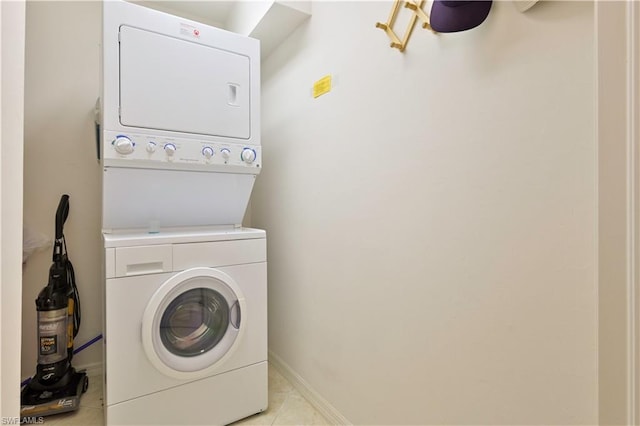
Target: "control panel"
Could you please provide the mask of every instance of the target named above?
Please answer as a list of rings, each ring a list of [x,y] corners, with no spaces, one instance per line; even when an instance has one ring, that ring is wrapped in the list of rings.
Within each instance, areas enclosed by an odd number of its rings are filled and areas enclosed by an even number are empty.
[[[261,165],[261,151],[260,146],[232,143],[228,144],[181,138],[157,137],[150,135],[105,131],[103,135],[104,166],[161,168],[174,169],[216,171],[228,172],[259,173]]]

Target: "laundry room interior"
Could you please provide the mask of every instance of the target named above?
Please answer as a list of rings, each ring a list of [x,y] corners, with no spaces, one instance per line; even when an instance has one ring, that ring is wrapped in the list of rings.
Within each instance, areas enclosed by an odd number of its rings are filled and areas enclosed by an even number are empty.
[[[133,5],[260,40],[258,116],[251,116],[260,138],[253,156],[260,169],[253,172],[238,224],[249,230],[245,240],[267,245],[252,249],[266,268],[266,294],[259,293],[266,312],[265,354],[268,358],[268,407],[238,424],[478,425],[483,424],[637,424],[640,420],[638,338],[637,254],[631,242],[638,238],[635,173],[640,117],[640,42],[640,6],[631,1],[488,1],[489,11],[473,28],[439,32],[424,19],[448,1],[264,1],[136,1]],[[22,266],[20,380],[33,376],[38,362],[38,318],[34,302],[49,277],[56,208],[62,194],[70,195],[65,235],[82,305],[82,321],[74,345],[94,342],[73,356],[73,366],[89,374],[89,388],[77,412],[44,417],[44,424],[127,424],[128,412],[104,419],[102,379],[111,371],[105,367],[105,250],[125,246],[103,235],[103,168],[100,146],[99,109],[103,78],[103,1],[24,1],[24,100],[23,227],[33,246]],[[160,175],[144,183],[159,196],[181,190]],[[127,322],[128,291],[108,311]],[[184,194],[216,204],[216,193],[202,186]],[[125,217],[130,199],[124,197],[109,208]],[[140,359],[123,354],[113,355],[136,371]],[[148,232],[163,237],[162,223],[151,223]],[[114,182],[115,192],[131,184],[126,177]],[[185,77],[193,63],[176,64]],[[184,424],[208,424],[185,416]],[[135,340],[141,324],[130,323]],[[216,411],[215,400],[202,409]],[[129,375],[131,383],[146,379]],[[183,214],[197,216],[188,206]]]

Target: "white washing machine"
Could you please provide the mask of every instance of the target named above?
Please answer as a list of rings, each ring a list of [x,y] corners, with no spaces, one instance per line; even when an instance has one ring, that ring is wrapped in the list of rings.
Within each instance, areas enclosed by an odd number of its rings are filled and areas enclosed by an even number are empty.
[[[266,236],[263,230],[244,228],[129,234],[105,234],[105,354],[106,366],[104,403],[106,424],[166,424],[179,425],[202,424],[214,425],[227,424],[267,409],[267,291]]]

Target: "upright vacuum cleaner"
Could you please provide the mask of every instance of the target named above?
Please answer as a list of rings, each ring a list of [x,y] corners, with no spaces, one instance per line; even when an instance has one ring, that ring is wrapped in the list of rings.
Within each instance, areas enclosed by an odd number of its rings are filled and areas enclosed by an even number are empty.
[[[35,376],[28,382],[21,392],[21,417],[44,416],[76,410],[79,406],[80,396],[88,389],[88,379],[85,371],[76,371],[71,364],[73,353],[73,341],[77,334],[80,326],[80,301],[73,267],[68,258],[63,228],[69,213],[69,196],[65,194],[61,198],[57,209],[55,221],[55,240],[53,248],[53,263],[50,268],[48,282],[40,292],[36,300],[38,324],[38,362]]]

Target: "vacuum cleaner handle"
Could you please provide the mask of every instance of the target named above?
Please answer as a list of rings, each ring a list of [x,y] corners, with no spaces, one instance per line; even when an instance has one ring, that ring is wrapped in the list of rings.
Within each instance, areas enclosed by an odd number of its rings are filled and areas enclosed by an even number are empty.
[[[65,194],[61,197],[56,213],[55,234],[55,239],[59,240],[63,238],[63,227],[65,223],[69,213],[69,195]]]

